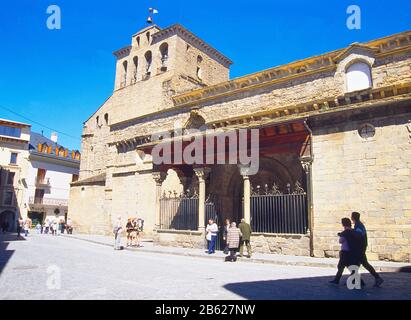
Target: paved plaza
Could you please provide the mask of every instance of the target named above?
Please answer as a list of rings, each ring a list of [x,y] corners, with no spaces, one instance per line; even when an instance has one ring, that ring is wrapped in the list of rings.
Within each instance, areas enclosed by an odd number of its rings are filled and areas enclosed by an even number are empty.
[[[133,251],[115,251],[110,247],[65,237],[54,237],[46,235],[32,235],[27,238],[17,241],[14,235],[0,236],[0,299],[133,299],[167,300],[204,299],[208,300],[249,299],[295,299],[300,300],[325,299],[411,299],[411,273],[384,273],[383,276],[386,281],[382,289],[372,288],[373,280],[367,275],[363,276],[368,286],[362,291],[350,291],[342,284],[339,288],[327,285],[336,271],[332,268],[325,268],[301,266],[290,266],[254,263],[225,263],[221,260]]]

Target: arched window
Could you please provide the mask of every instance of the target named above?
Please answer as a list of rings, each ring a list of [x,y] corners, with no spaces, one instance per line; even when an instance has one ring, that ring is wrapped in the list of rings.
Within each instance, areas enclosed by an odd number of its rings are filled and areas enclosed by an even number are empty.
[[[150,43],[150,32],[147,32],[146,35],[147,41],[149,45]]]
[[[108,125],[109,121],[109,115],[106,113],[104,116],[105,124]]]
[[[133,82],[134,84],[137,80],[138,74],[138,58],[136,55],[133,59],[134,70],[133,73]]]
[[[201,80],[202,78],[202,70],[201,65],[203,61],[203,58],[199,55],[197,58],[197,67],[196,74],[197,78]]]
[[[127,74],[128,63],[129,62],[125,61],[123,63],[123,74],[122,78],[121,87],[125,87],[126,86]]]
[[[167,43],[163,43],[160,47],[161,61],[161,71],[167,71],[168,61],[168,49],[169,47]]]
[[[150,51],[146,52],[145,56],[146,62],[146,76],[150,76],[151,75],[152,63],[152,53],[153,52]]]
[[[357,62],[350,65],[346,70],[346,84],[347,92],[352,92],[367,89],[372,87],[372,83],[371,70],[370,66],[364,62]]]
[[[96,127],[99,128],[100,124],[100,119],[98,115],[96,118]]]
[[[139,35],[136,39],[137,45],[139,48],[140,44],[140,39]]]

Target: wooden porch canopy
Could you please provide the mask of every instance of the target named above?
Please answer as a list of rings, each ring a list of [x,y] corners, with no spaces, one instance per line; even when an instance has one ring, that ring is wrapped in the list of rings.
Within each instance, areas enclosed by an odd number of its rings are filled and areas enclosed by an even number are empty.
[[[162,145],[165,147],[160,151],[160,156],[171,156],[173,163],[175,162],[175,150],[184,150],[196,140],[202,139],[203,143],[203,159],[207,158],[207,141],[214,141],[214,153],[215,159],[222,154],[217,152],[217,139],[234,132],[237,138],[237,145],[236,149],[238,159],[239,142],[240,130],[247,129],[247,150],[249,156],[251,151],[251,129],[255,129],[259,130],[259,155],[264,157],[282,153],[290,153],[297,154],[301,157],[310,156],[310,134],[303,119],[286,123],[263,125],[256,127],[232,127],[224,128],[223,132],[204,131],[192,135],[188,135],[189,139],[185,141],[186,137],[174,137],[148,143],[138,146],[137,149],[147,154],[152,154],[153,149],[157,146]],[[226,159],[230,154],[230,150],[229,139],[225,138],[225,153]]]

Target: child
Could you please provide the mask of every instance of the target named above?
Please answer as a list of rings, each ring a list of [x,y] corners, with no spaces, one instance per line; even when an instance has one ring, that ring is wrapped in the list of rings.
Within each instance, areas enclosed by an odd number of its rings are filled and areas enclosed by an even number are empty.
[[[344,231],[338,234],[339,238],[339,243],[341,244],[340,259],[338,265],[338,271],[334,280],[330,282],[331,284],[338,285],[339,283],[345,268],[351,266],[355,265],[359,265],[359,254],[358,256],[359,245],[358,238],[352,228],[351,220],[348,218],[343,218],[342,221],[342,226],[344,227]]]

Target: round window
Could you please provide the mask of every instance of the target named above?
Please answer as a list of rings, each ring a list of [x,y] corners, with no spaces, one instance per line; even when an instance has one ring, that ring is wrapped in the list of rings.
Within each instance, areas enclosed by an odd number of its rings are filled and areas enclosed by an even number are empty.
[[[359,133],[360,137],[366,140],[368,140],[374,137],[376,133],[375,128],[375,127],[369,124],[366,124],[359,129]]]

